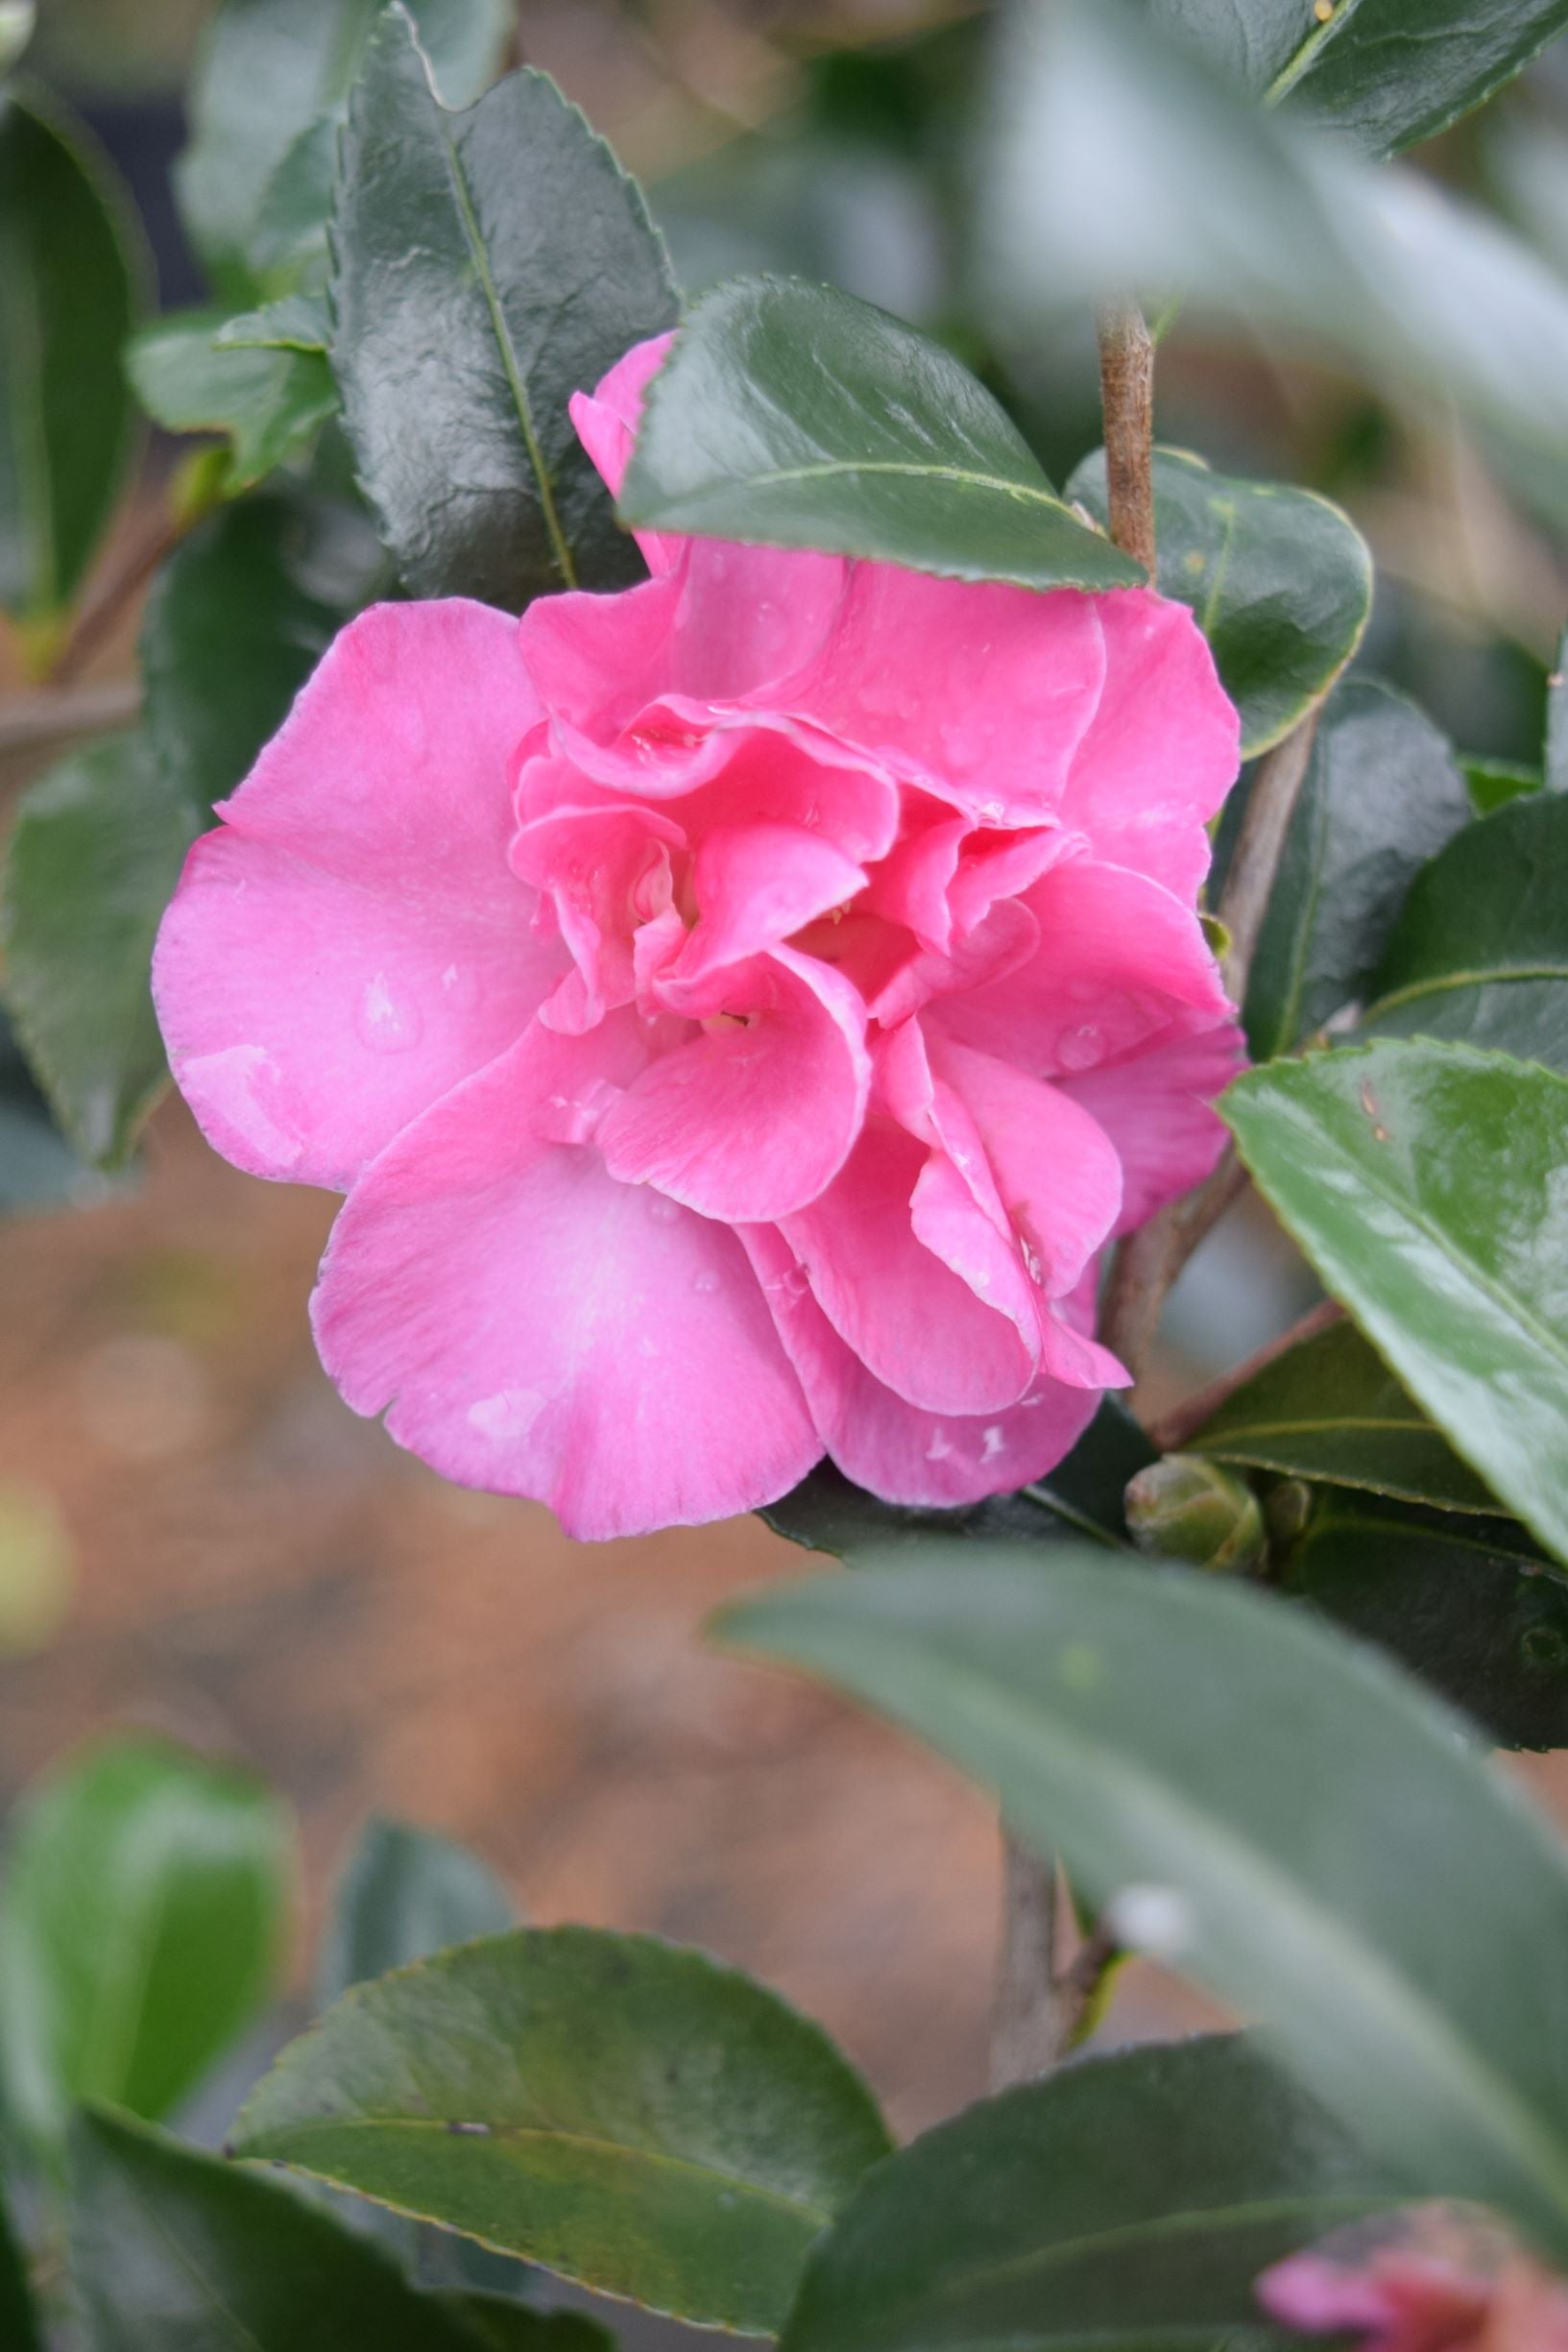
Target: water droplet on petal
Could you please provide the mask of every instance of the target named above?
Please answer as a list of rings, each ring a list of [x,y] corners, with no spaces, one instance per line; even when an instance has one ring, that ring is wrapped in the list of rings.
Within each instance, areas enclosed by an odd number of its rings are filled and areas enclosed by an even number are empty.
[[[1097,1024],[1086,1024],[1062,1035],[1057,1044],[1057,1058],[1067,1071],[1084,1071],[1096,1065],[1101,1056],[1101,1031]]]
[[[663,1224],[673,1224],[681,1214],[679,1204],[663,1194],[650,1191],[647,1197],[648,1215],[656,1222]]]
[[[483,1436],[496,1442],[519,1438],[527,1433],[547,1400],[543,1393],[532,1389],[505,1389],[470,1406],[467,1416],[470,1425]]]
[[[398,1053],[417,1047],[423,1034],[423,1017],[414,999],[395,992],[385,974],[376,972],[366,985],[356,1017],[355,1028],[362,1042],[376,1053]]]
[[[717,1273],[712,1270],[704,1270],[694,1276],[692,1286],[693,1290],[702,1295],[712,1295],[719,1291],[721,1278]]]

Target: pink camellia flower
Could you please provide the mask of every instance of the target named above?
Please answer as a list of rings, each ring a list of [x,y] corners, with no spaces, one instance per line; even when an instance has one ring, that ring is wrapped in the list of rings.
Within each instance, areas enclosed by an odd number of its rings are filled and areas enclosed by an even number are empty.
[[[1278,2265],[1259,2281],[1259,2298],[1271,2316],[1306,2334],[1356,2335],[1362,2352],[1568,2352],[1568,2284],[1514,2253],[1489,2271],[1472,2269],[1442,2256],[1390,2245],[1358,2267],[1305,2253]]]
[[[378,607],[344,630],[213,832],[196,844],[158,937],[153,984],[176,1079],[210,1141],[251,1173],[347,1190],[312,1305],[322,1359],[349,1402],[453,1480],[548,1501],[569,1533],[597,1538],[740,1513],[785,1491],[825,1453],[874,1492],[905,1504],[958,1505],[1042,1475],[1071,1446],[1123,1369],[1092,1337],[1094,1273],[1101,1247],[1210,1170],[1222,1138],[1211,1101],[1240,1061],[1238,1033],[1194,910],[1211,817],[1237,771],[1238,723],[1188,610],[1150,592],[1038,594],[815,554],[647,535],[648,581],[624,593],[537,600],[520,622],[462,599]],[[572,415],[606,481],[617,487],[664,340],[635,348]]]

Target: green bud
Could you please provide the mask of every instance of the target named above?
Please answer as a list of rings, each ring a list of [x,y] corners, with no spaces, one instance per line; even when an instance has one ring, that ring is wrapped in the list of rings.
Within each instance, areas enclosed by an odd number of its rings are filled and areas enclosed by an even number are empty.
[[[1261,1564],[1267,1551],[1264,1523],[1258,1498],[1242,1481],[1221,1467],[1197,1455],[1170,1455],[1137,1474],[1126,1488],[1125,1504],[1129,1531],[1140,1549],[1168,1558],[1184,1561],[1217,1573],[1243,1573]]]
[[[1283,1480],[1270,1491],[1264,1504],[1264,1514],[1270,1540],[1282,1544],[1293,1543],[1304,1532],[1312,1512],[1314,1497],[1312,1488],[1300,1479],[1289,1478]]]

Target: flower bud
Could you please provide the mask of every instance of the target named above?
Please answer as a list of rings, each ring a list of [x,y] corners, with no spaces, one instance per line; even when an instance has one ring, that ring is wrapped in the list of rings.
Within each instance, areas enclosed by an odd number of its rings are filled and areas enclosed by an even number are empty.
[[[1140,1550],[1186,1562],[1217,1573],[1242,1573],[1260,1565],[1267,1548],[1258,1498],[1242,1481],[1217,1464],[1197,1455],[1169,1455],[1137,1474],[1126,1488],[1125,1506],[1129,1530]]]

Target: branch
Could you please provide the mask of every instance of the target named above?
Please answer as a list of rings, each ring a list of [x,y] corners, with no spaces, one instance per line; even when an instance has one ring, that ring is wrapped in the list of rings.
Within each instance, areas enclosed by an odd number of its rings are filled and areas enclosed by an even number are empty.
[[[1188,1260],[1247,1185],[1248,1176],[1231,1145],[1206,1182],[1160,1212],[1121,1245],[1113,1261],[1100,1321],[1101,1341],[1137,1379],[1142,1375],[1169,1292]]]
[[[112,631],[121,617],[185,535],[198,515],[195,510],[188,515],[161,516],[156,527],[126,552],[122,561],[109,573],[96,596],[83,612],[64,646],[49,668],[49,683],[59,688],[73,683]]]
[[[1326,1299],[1242,1361],[1172,1407],[1168,1413],[1146,1425],[1147,1437],[1161,1453],[1178,1451],[1231,1396],[1282,1354],[1328,1329],[1344,1318],[1344,1309],[1336,1300]]]
[[[1057,1976],[1055,1957],[1058,1890],[1056,1863],[1028,1851],[1004,1830],[1004,1878],[1002,1932],[993,2019],[990,2061],[991,2087],[999,2089],[1049,2073],[1073,2047],[1092,1994],[1068,1976]],[[1155,522],[1152,472],[1154,345],[1141,312],[1134,305],[1117,305],[1100,314],[1098,334],[1111,536],[1116,545],[1144,565],[1152,582],[1155,567]]]
[[[1239,1007],[1243,1003],[1252,960],[1296,803],[1308,770],[1321,711],[1320,701],[1259,766],[1217,912],[1230,939],[1221,963],[1228,995]]]
[[[107,731],[133,721],[140,707],[141,693],[138,682],[128,679],[63,691],[50,691],[23,696],[0,705],[0,758],[74,737]]]
[[[1105,438],[1110,532],[1115,545],[1145,567],[1152,583],[1155,575],[1156,546],[1152,463],[1153,426],[1154,343],[1140,310],[1133,304],[1109,306],[1100,316],[1098,329],[1101,398]]]
[[[1232,1145],[1207,1182],[1163,1210],[1119,1248],[1107,1286],[1099,1337],[1137,1379],[1143,1373],[1168,1294],[1187,1261],[1249,1181]],[[1307,772],[1318,721],[1320,704],[1261,763],[1217,912],[1229,939],[1221,965],[1227,993],[1236,1006],[1243,1003],[1252,961],[1293,812]]]

